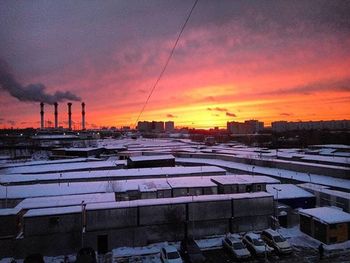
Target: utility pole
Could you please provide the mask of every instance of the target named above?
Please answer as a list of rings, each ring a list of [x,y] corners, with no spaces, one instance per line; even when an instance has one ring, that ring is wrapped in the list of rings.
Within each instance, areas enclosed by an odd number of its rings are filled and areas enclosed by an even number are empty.
[[[275,210],[274,208],[275,212],[275,220],[277,226],[277,222],[279,226],[278,215],[278,193],[282,190],[275,187],[271,187],[275,190],[276,190],[276,199]]]
[[[83,200],[81,204],[82,212],[82,225],[81,242],[81,248],[85,247],[84,246],[84,237],[86,225],[86,205]]]

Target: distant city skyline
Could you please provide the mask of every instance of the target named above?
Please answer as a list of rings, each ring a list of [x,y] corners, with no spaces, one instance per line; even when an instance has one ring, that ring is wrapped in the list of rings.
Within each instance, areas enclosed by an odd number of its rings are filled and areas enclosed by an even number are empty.
[[[350,1],[213,1],[199,0],[165,73],[140,119],[145,121],[160,120],[172,120],[177,127],[210,128],[216,127],[225,128],[228,121],[243,122],[250,119],[262,121],[269,127],[273,121],[309,121],[350,119],[350,36]],[[72,124],[81,122],[81,100],[86,103],[86,128],[105,126],[135,126],[137,117],[161,69],[193,2],[189,1],[113,1],[109,2],[89,1],[5,1],[0,2],[0,127],[40,127],[39,99],[44,97],[47,104],[59,100],[59,126],[66,126],[67,119],[66,103],[72,101]],[[45,121],[54,122],[53,106],[46,104]]]

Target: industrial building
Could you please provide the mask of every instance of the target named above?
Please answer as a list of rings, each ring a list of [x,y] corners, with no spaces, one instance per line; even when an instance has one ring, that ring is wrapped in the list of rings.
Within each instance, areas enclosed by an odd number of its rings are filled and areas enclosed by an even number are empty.
[[[42,101],[40,104],[40,126],[41,130],[47,129],[49,128],[53,128],[56,130],[61,129],[58,124],[59,123],[58,118],[59,114],[58,113],[58,107],[59,105],[56,101],[54,104],[54,127],[45,127],[45,105]],[[69,130],[73,130],[72,111],[72,103],[68,101],[67,105],[68,109],[67,111],[68,115],[68,125],[67,129]],[[81,104],[81,130],[85,130],[86,129],[85,112],[85,104],[83,101]]]
[[[139,121],[137,125],[137,130],[141,132],[150,132],[161,133],[165,131],[164,121],[151,121],[153,122],[145,121]],[[167,124],[167,129],[171,128],[171,124]]]
[[[61,255],[71,253],[78,250],[82,246],[90,246],[99,252],[106,251],[118,246],[140,246],[155,242],[164,241],[180,240],[189,234],[197,238],[217,234],[264,229],[269,226],[269,219],[273,213],[273,199],[270,194],[262,192],[254,193],[223,195],[209,195],[186,197],[168,198],[113,202],[89,203],[82,205],[33,209],[29,209],[22,217],[23,235],[21,239],[3,239],[0,251],[0,255],[12,255],[16,249],[17,256],[25,255],[34,251],[39,251],[46,255]],[[1,216],[0,220],[9,220]]]
[[[225,194],[240,193],[249,192],[266,191],[266,184],[275,184],[280,183],[280,181],[266,176],[256,176],[236,174],[229,176],[218,176],[212,179],[218,186],[218,194]]]
[[[132,156],[127,159],[127,164],[128,168],[140,168],[159,167],[174,167],[175,165],[175,157],[172,155],[151,155],[149,156]]]
[[[227,131],[233,134],[252,134],[260,132],[264,129],[264,123],[257,120],[246,120],[244,123],[232,121],[233,122],[227,122]]]
[[[272,129],[275,132],[283,132],[299,130],[321,130],[325,129],[330,130],[343,130],[350,129],[350,120],[333,120],[329,121],[304,121],[294,122],[280,121],[276,121],[271,123]]]
[[[60,156],[79,157],[99,157],[101,153],[103,153],[105,149],[101,147],[86,147],[82,148],[61,148],[53,149],[52,152],[55,156]]]
[[[165,124],[165,132],[173,132],[175,130],[175,126],[173,121],[166,121]]]
[[[201,167],[175,167],[155,168],[133,169],[128,169],[93,171],[71,172],[64,173],[42,174],[28,175],[30,174],[20,175],[14,174],[4,175],[0,180],[0,204],[2,208],[15,207],[21,201],[26,198],[36,197],[68,195],[116,192],[126,188],[134,179],[148,179],[163,178],[200,176],[204,177],[218,175],[225,175],[226,171],[221,168],[210,166],[205,166]],[[129,183],[125,183],[126,179]]]
[[[300,217],[300,230],[310,236],[326,244],[330,244],[342,242],[350,240],[350,214],[342,211],[342,210],[332,207],[317,207],[319,208],[305,209],[299,211]]]
[[[336,190],[333,190],[326,186],[318,185],[316,184],[307,183],[303,184],[298,185],[304,189],[310,192],[315,196],[316,200],[316,206],[335,206],[340,208],[344,211],[350,213],[350,193]]]
[[[266,191],[271,194],[274,195],[274,199],[279,202],[292,208],[292,209],[301,208],[314,208],[316,204],[316,200],[315,196],[311,193],[295,185],[291,184],[280,184],[276,185],[267,185],[266,187]]]

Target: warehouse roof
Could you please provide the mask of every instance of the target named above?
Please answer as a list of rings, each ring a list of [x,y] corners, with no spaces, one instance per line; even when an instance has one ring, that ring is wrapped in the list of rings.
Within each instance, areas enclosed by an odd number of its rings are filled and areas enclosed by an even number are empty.
[[[307,209],[303,209],[299,211],[300,214],[312,217],[318,221],[324,222],[328,224],[332,224],[350,222],[350,214],[343,211],[337,208],[331,207],[319,207],[317,208]]]
[[[314,195],[307,191],[295,185],[291,184],[275,184],[271,185],[266,185],[266,191],[274,195],[274,198],[277,199],[277,191],[278,193],[278,199],[290,199],[297,198],[314,197]]]
[[[217,185],[213,182],[211,181],[211,177],[202,177],[196,176],[198,177],[187,177],[171,178],[167,179],[168,184],[173,188],[179,188],[198,187],[216,187]]]
[[[273,184],[280,183],[280,181],[271,177],[265,176],[257,176],[249,175],[233,174],[235,175],[218,176],[213,179],[214,180],[218,183],[223,185],[240,184],[247,184],[260,183]]]
[[[169,176],[192,175],[199,175],[207,173],[226,174],[226,172],[224,169],[214,166],[196,166],[192,167],[171,167],[132,169],[99,170],[94,171],[66,172],[59,173],[37,174],[4,174],[0,179],[0,183],[23,182],[29,182],[34,181],[36,182],[53,180],[52,181],[79,179],[98,178],[108,177],[110,178],[115,177],[116,179],[125,177],[129,179],[132,177],[136,178],[139,177],[163,177],[167,175]],[[0,188],[0,199],[1,197],[1,186]],[[99,162],[93,162],[96,163],[101,163]],[[118,163],[123,161],[119,161]]]
[[[146,156],[142,155],[144,156],[135,156],[129,157],[130,160],[134,162],[144,161],[148,161],[165,160],[175,160],[175,157],[172,155],[154,155]]]
[[[95,210],[112,209],[125,208],[147,206],[161,205],[174,204],[189,203],[194,202],[209,202],[222,201],[234,199],[262,198],[267,197],[272,197],[271,195],[265,192],[258,192],[254,193],[231,194],[225,195],[209,195],[182,197],[171,198],[149,199],[126,201],[115,202],[95,203],[86,205],[86,211]],[[80,205],[78,206],[72,206],[52,208],[34,209],[29,210],[23,217],[46,216],[57,215],[61,214],[82,213],[82,206]]]

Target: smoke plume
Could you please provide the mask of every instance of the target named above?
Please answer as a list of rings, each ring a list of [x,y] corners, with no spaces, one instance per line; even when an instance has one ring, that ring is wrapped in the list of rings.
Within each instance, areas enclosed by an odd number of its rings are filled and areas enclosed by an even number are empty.
[[[56,102],[60,102],[66,100],[76,101],[80,101],[82,99],[69,91],[57,91],[53,94],[49,94],[45,91],[46,87],[42,84],[31,84],[24,86],[16,80],[14,76],[10,71],[8,66],[6,62],[0,59],[0,85],[2,89],[6,91],[12,96],[16,98],[21,101],[28,102],[43,102],[49,104],[53,104]]]

